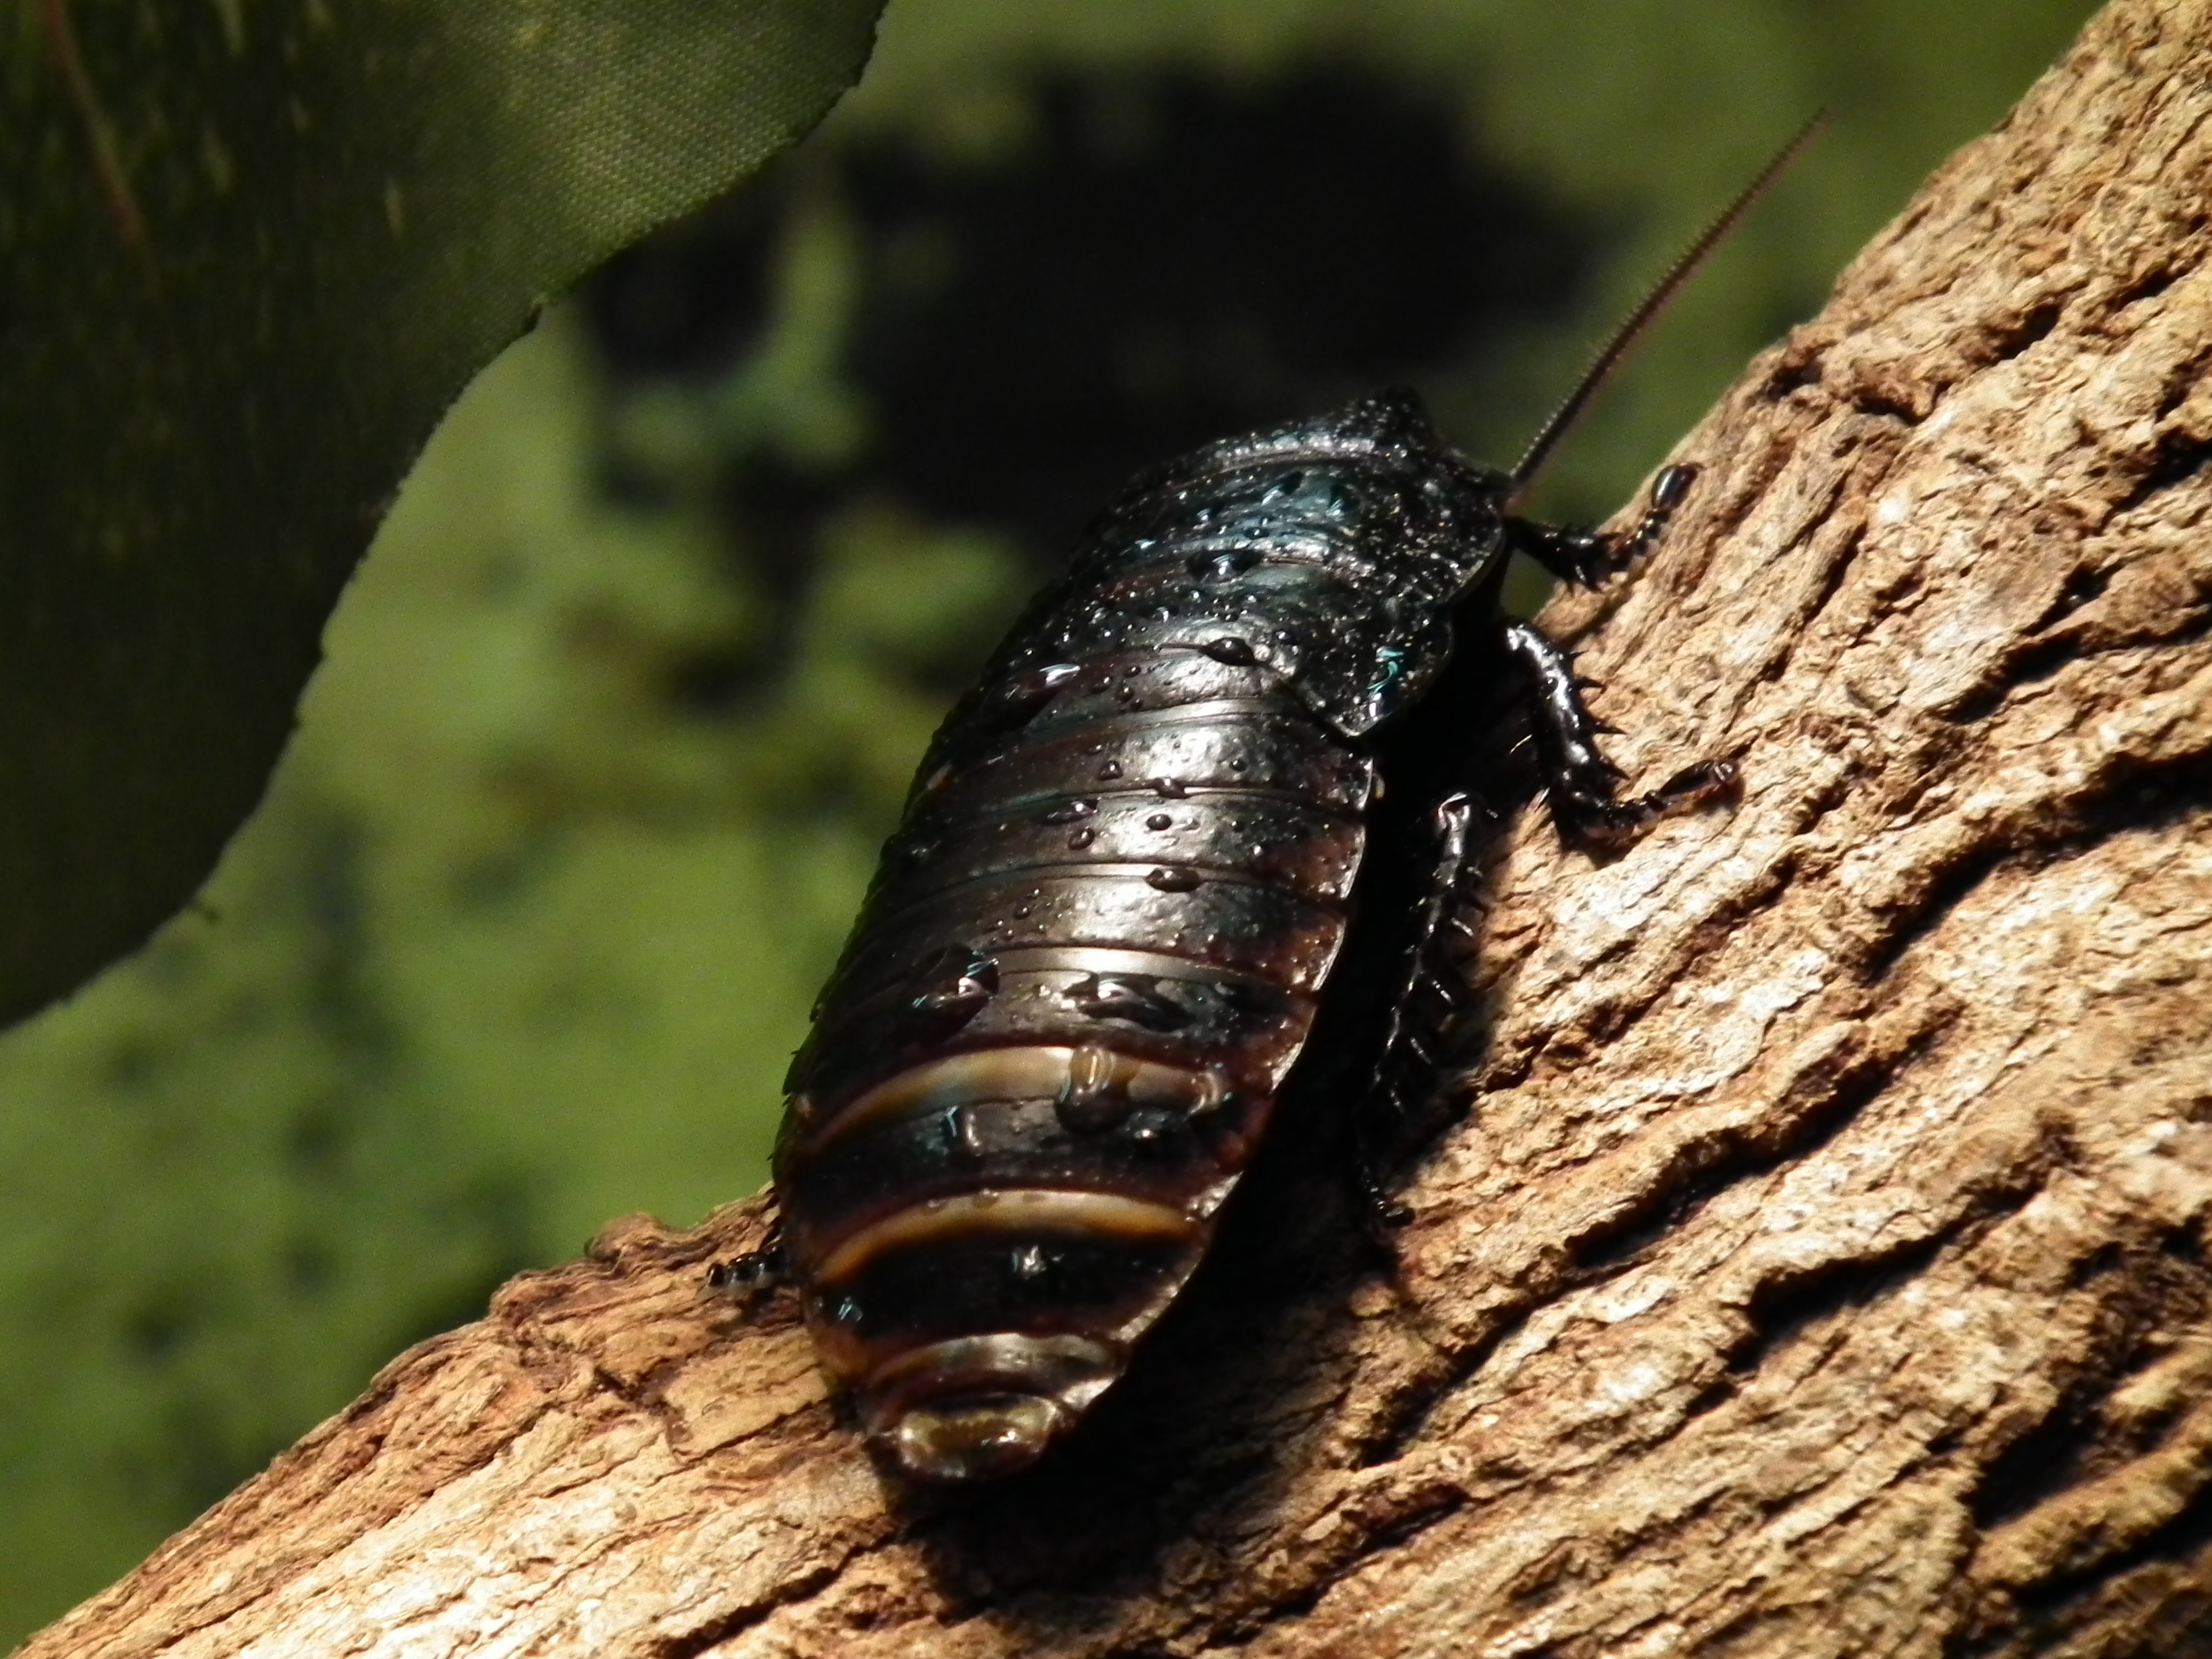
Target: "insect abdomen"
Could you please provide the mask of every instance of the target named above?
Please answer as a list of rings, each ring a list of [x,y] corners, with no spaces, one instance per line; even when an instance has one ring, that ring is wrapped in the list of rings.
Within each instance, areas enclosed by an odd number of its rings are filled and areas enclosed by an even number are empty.
[[[854,1384],[867,1425],[916,1474],[958,1476],[1030,1456],[1121,1372],[1132,1343],[1189,1276],[1310,1024],[1315,998],[1345,933],[1347,890],[1362,848],[1365,767],[1317,725],[1247,684],[1250,673],[1199,658],[1197,699],[1056,720],[919,800],[894,848],[927,848],[880,884],[793,1081],[809,1103],[792,1117],[779,1158],[788,1249],[809,1286],[809,1318],[829,1364]],[[1140,664],[1121,653],[1085,662],[1072,696],[1129,684]],[[1054,793],[1035,787],[1035,769],[1073,751],[1087,763]],[[1174,771],[1137,770],[1139,756],[1175,761]]]
[[[866,1429],[912,1474],[951,1480],[1026,1463],[1121,1373],[1129,1350],[1189,1276],[1310,1030],[1317,999],[1346,936],[1374,772],[1361,735],[1441,652],[1440,606],[1464,584],[1469,526],[1435,499],[1433,441],[1387,448],[1358,425],[1402,425],[1411,405],[1375,399],[1327,422],[1218,447],[1117,506],[939,736],[793,1072],[776,1165],[786,1245],[824,1361],[854,1392]]]

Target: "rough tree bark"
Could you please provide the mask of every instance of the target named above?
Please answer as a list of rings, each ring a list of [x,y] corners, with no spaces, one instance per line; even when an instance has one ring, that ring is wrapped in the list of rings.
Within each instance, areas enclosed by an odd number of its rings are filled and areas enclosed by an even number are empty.
[[[1420,1166],[1395,1281],[1359,1255],[1310,1166],[1260,1181],[1208,1273],[1074,1445],[1021,1484],[959,1501],[897,1491],[856,1444],[787,1316],[744,1322],[702,1281],[708,1261],[758,1238],[758,1200],[676,1235],[640,1218],[610,1228],[586,1261],[510,1283],[482,1322],[401,1356],[360,1400],[108,1591],[33,1640],[31,1655],[1112,1655],[2207,1654],[2212,1643],[2212,0],[2119,0],[2002,129],[1956,156],[1843,277],[1826,313],[1762,357],[1680,452],[1706,469],[1685,518],[1646,570],[1553,619],[1584,629],[1623,759],[1651,773],[1692,754],[1741,754],[1748,784],[1736,811],[1673,823],[1610,865],[1561,853],[1533,813],[1498,848],[1477,980],[1488,1016],[1471,1115]]]

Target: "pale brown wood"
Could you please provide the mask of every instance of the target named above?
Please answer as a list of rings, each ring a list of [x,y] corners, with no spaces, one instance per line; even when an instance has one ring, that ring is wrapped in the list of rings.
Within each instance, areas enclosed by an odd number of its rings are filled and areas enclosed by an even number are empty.
[[[1637,575],[1553,617],[1588,637],[1620,757],[1650,777],[1696,754],[1740,755],[1747,782],[1736,811],[1673,822],[1610,864],[1561,851],[1532,813],[1498,853],[1477,978],[1488,1021],[1470,1115],[1419,1166],[1395,1282],[1360,1255],[1315,1158],[1285,1152],[1235,1220],[1214,1267],[1073,1446],[1024,1483],[959,1502],[897,1491],[856,1445],[784,1310],[748,1324],[703,1284],[708,1261],[759,1237],[757,1200],[679,1236],[639,1219],[611,1228],[587,1261],[508,1285],[483,1322],[403,1355],[362,1398],[112,1589],[32,1641],[32,1655],[1043,1656],[2125,1655],[2212,1650],[2212,640],[2211,0],[2121,0],[2000,131],[1958,155],[1843,277],[1826,312],[1764,356],[1680,451],[1705,473],[1674,534]]]

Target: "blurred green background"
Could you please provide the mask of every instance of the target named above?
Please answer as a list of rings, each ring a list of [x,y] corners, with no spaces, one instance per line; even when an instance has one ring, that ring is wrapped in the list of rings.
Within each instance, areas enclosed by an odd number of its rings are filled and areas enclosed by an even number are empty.
[[[895,0],[868,76],[817,134],[742,194],[621,258],[493,366],[449,416],[338,611],[289,758],[201,899],[138,957],[0,1041],[0,1638],[12,1639],[111,1579],[357,1389],[406,1343],[472,1316],[505,1274],[571,1256],[602,1221],[640,1209],[684,1224],[762,1182],[781,1073],[928,732],[1020,600],[1126,471],[1194,442],[1395,380],[1418,385],[1462,447],[1503,465],[1665,259],[1815,106],[1836,125],[1676,308],[1547,483],[1545,512],[1594,518],[1618,503],[1752,352],[1815,307],[1836,270],[1945,154],[2001,114],[2087,15],[2082,0],[1133,0],[1041,6],[1002,0]]]

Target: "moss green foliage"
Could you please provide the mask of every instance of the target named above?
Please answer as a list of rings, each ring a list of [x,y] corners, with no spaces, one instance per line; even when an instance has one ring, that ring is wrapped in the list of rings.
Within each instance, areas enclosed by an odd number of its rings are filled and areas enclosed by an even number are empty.
[[[1751,352],[1816,303],[1829,276],[1947,150],[1988,124],[2064,43],[2084,0],[1118,0],[1110,6],[898,0],[867,80],[743,210],[762,290],[743,337],[720,359],[678,370],[621,368],[580,309],[556,309],[453,410],[386,524],[327,636],[328,656],[269,797],[194,904],[149,949],[0,1042],[0,1635],[95,1588],[362,1384],[405,1341],[469,1316],[500,1276],[572,1254],[606,1218],[644,1208],[687,1222],[763,1178],[785,1059],[834,956],[908,773],[952,690],[1057,549],[1052,514],[963,507],[929,477],[996,456],[968,454],[969,337],[920,344],[881,337],[900,296],[971,281],[1036,240],[976,246],[962,226],[887,222],[866,193],[888,154],[936,180],[934,201],[1056,200],[1049,87],[1077,87],[1102,155],[1150,140],[1140,87],[1224,88],[1237,110],[1301,76],[1354,75],[1437,115],[1448,140],[1576,248],[1578,276],[1418,362],[1333,358],[1309,374],[1224,324],[1236,386],[1312,398],[1334,375],[1410,377],[1472,453],[1507,460],[1613,315],[1814,106],[1836,112],[1833,131],[1684,300],[1564,456],[1542,505],[1564,514],[1609,509]],[[581,235],[551,196],[501,234],[541,246],[538,283],[454,297],[421,266],[405,282],[373,280],[371,255],[435,236],[443,259],[514,176],[475,145],[547,151],[565,178],[622,177],[629,146],[705,129],[633,88],[582,121],[556,91],[509,104],[495,134],[410,115],[413,79],[380,70],[398,103],[381,115],[333,90],[368,58],[320,18],[386,18],[420,33],[478,9],[396,5],[173,8],[159,26],[119,0],[69,7],[102,100],[96,109],[54,91],[36,6],[16,0],[11,124],[47,76],[43,125],[7,130],[76,193],[0,205],[0,352],[32,351],[33,326],[73,288],[116,299],[174,289],[165,329],[216,343],[215,381],[160,381],[169,345],[152,322],[93,352],[82,333],[39,323],[37,349],[106,374],[104,422],[59,415],[33,431],[27,392],[0,386],[0,495],[21,545],[100,545],[105,612],[76,596],[71,637],[106,675],[56,723],[51,685],[27,664],[71,660],[0,650],[0,754],[11,757],[0,856],[167,872],[113,896],[100,939],[173,901],[255,787],[343,560],[335,525],[375,496],[410,440],[395,386],[438,352],[512,328],[529,298],[581,268]],[[185,42],[212,85],[293,37],[320,76],[290,113],[202,108],[182,80],[125,94],[98,65],[124,62],[144,30]],[[268,281],[225,299],[173,258],[175,214],[222,210],[262,239]],[[63,984],[88,958],[21,945],[60,911],[24,902],[0,929],[10,985]],[[1171,337],[1104,354],[1132,386],[1189,382]],[[957,313],[1002,323],[1060,291],[1048,265]],[[145,224],[134,243],[103,191],[96,135],[106,124]],[[1178,272],[1221,267],[1182,220],[1148,257]],[[1364,228],[1281,216],[1280,260]],[[1081,448],[1081,398],[1040,400],[1036,426]],[[319,272],[313,314],[275,314],[280,273]],[[560,17],[710,16],[717,8],[546,8]],[[1110,292],[1053,331],[1119,326]],[[692,85],[741,83],[702,40]],[[1051,447],[1005,468],[1009,500]]]

